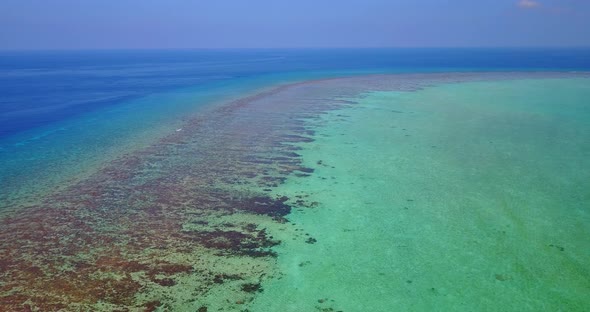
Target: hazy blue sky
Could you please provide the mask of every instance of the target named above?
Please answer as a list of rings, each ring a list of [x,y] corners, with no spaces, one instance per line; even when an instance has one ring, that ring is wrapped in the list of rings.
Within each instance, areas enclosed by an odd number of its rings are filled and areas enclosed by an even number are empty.
[[[0,49],[127,48],[152,48],[301,47],[396,47],[503,46],[590,46],[590,0],[95,0],[0,0]]]

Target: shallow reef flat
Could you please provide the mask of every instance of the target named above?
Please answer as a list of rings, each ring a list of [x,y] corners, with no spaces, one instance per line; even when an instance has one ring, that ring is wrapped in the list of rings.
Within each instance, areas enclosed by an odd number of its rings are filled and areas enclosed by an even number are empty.
[[[289,198],[303,196],[316,206],[312,209],[294,209],[289,218],[301,237],[312,236],[313,244],[283,235],[275,235],[284,242],[277,248],[280,277],[264,283],[265,290],[249,307],[251,311],[585,311],[590,304],[587,294],[590,287],[590,196],[590,112],[587,100],[590,95],[590,80],[569,78],[472,81],[455,84],[441,84],[413,92],[371,91],[351,99],[359,104],[328,112],[316,121],[316,140],[300,150],[305,166],[315,169],[313,176],[306,179],[289,179],[276,190]]]
[[[106,164],[90,176],[46,196],[39,204],[8,207],[0,222],[0,310],[11,311],[308,311],[359,311],[363,305],[373,311],[384,311],[383,307],[405,307],[425,294],[413,298],[415,290],[405,289],[406,293],[389,293],[401,290],[391,282],[404,276],[404,286],[418,285],[443,301],[450,296],[461,299],[461,293],[452,293],[443,287],[421,282],[418,276],[406,276],[408,262],[392,257],[390,233],[398,233],[405,228],[382,218],[411,218],[403,215],[422,206],[423,213],[415,216],[414,224],[440,224],[449,220],[428,217],[444,212],[427,213],[428,206],[420,197],[421,191],[410,181],[404,181],[394,162],[387,162],[392,148],[399,145],[407,154],[418,152],[407,145],[369,139],[390,137],[384,130],[396,126],[391,116],[405,114],[413,99],[402,108],[388,107],[392,99],[385,95],[379,103],[380,92],[414,93],[441,85],[531,79],[588,78],[586,73],[451,73],[438,74],[377,75],[310,81],[283,86],[219,106],[188,121],[177,131],[145,148],[125,155]],[[352,262],[344,269],[332,260],[344,251],[364,254],[364,265]],[[513,283],[519,275],[497,269],[490,273],[494,283]],[[400,250],[412,250],[421,260],[422,248],[433,248],[434,244],[418,246],[402,239],[393,243]],[[405,183],[413,187],[413,198],[387,189],[393,183]],[[552,252],[570,248],[565,242],[548,240],[546,249]],[[366,297],[376,286],[393,301],[371,299]],[[458,243],[445,251],[461,255],[468,248]],[[352,158],[357,161],[351,169],[326,175],[324,171],[351,165]],[[366,192],[333,186],[343,182],[354,183]],[[379,229],[366,235],[355,234],[362,226]],[[368,249],[354,249],[358,241],[347,236],[367,241]],[[479,216],[471,226],[487,227],[484,216]],[[373,211],[374,220],[351,208]],[[399,212],[382,214],[380,203]],[[501,215],[510,216],[512,206],[506,202]],[[318,297],[317,290],[331,288],[335,292]],[[329,159],[323,156],[328,146],[336,146]],[[461,224],[449,224],[456,233],[462,233]],[[364,126],[375,131],[363,139]],[[399,130],[408,139],[410,127]],[[455,198],[462,198],[461,189],[454,189]],[[347,292],[357,294],[344,301]],[[413,228],[412,238],[422,232]],[[353,279],[330,279],[347,275]],[[523,216],[513,216],[516,225]],[[289,297],[298,291],[304,297]],[[571,307],[578,307],[579,301],[573,300]],[[384,263],[389,263],[387,268],[375,268]],[[435,303],[429,299],[420,301],[425,304]],[[476,255],[479,248],[475,245],[471,249]],[[463,259],[450,257],[449,263]],[[500,250],[509,257],[510,249]],[[466,283],[464,287],[474,287],[475,283]],[[363,274],[348,274],[349,269]],[[583,253],[578,261],[587,261]],[[496,231],[511,231],[500,227]]]

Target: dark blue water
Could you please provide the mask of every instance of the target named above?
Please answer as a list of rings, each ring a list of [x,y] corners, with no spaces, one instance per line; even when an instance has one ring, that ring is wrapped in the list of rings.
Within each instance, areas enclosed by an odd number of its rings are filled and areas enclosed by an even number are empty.
[[[220,50],[182,51],[62,51],[40,52],[0,52],[0,138],[26,130],[52,123],[107,106],[116,105],[151,94],[186,87],[206,86],[211,83],[286,72],[373,71],[379,72],[469,70],[590,70],[590,49],[370,49],[352,50]]]
[[[569,71],[590,70],[590,49],[371,49],[351,50],[251,50],[149,51],[90,51],[0,52],[0,210],[13,207],[42,193],[51,191],[93,172],[105,163],[131,150],[147,146],[156,139],[170,133],[181,127],[183,118],[188,118],[210,103],[223,101],[260,88],[298,80],[370,73],[529,70],[565,70]]]

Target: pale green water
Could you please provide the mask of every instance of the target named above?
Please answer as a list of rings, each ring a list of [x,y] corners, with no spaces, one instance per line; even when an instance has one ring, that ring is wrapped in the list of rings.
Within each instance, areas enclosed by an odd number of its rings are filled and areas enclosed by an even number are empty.
[[[276,192],[285,195],[312,194],[307,200],[319,202],[318,208],[295,211],[289,218],[301,231],[276,233],[285,243],[277,248],[282,277],[263,284],[264,290],[249,307],[251,311],[586,311],[590,306],[590,125],[590,84],[588,79],[547,79],[466,83],[437,86],[416,92],[374,92],[367,94],[356,106],[326,114],[319,123],[315,142],[304,144],[301,153],[308,166],[317,169],[312,177],[291,179]],[[303,239],[291,240],[294,233],[305,239],[305,232],[318,240],[316,244],[306,244]]]

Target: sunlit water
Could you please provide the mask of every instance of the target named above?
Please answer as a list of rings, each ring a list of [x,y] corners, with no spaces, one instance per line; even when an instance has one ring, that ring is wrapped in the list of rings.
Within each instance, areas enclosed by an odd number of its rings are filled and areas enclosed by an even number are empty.
[[[589,148],[590,126],[588,74],[570,72],[588,67],[585,51],[541,51],[532,59],[527,51],[368,50],[364,51],[283,51],[215,53],[176,52],[24,56],[16,54],[3,63],[0,153],[0,267],[0,307],[5,310],[114,310],[337,311],[444,310],[523,311],[553,310],[584,311],[589,283]],[[504,69],[529,69],[550,68],[561,72],[501,73]],[[438,74],[363,76],[368,73],[442,72]],[[444,72],[480,70],[498,73],[448,74]],[[351,75],[357,78],[313,81],[308,80]]]
[[[443,311],[584,311],[590,304],[587,293],[590,288],[590,181],[590,108],[587,99],[590,94],[590,81],[585,78],[478,82],[442,85],[415,92],[373,92],[363,95],[358,105],[329,113],[319,123],[315,142],[306,144],[302,153],[305,163],[316,170],[312,178],[290,180],[278,189],[283,195],[310,194],[309,200],[319,202],[317,208],[294,212],[290,220],[318,240],[313,245],[288,241],[279,248],[279,262],[286,275],[269,283],[265,291],[255,302],[254,311]]]

